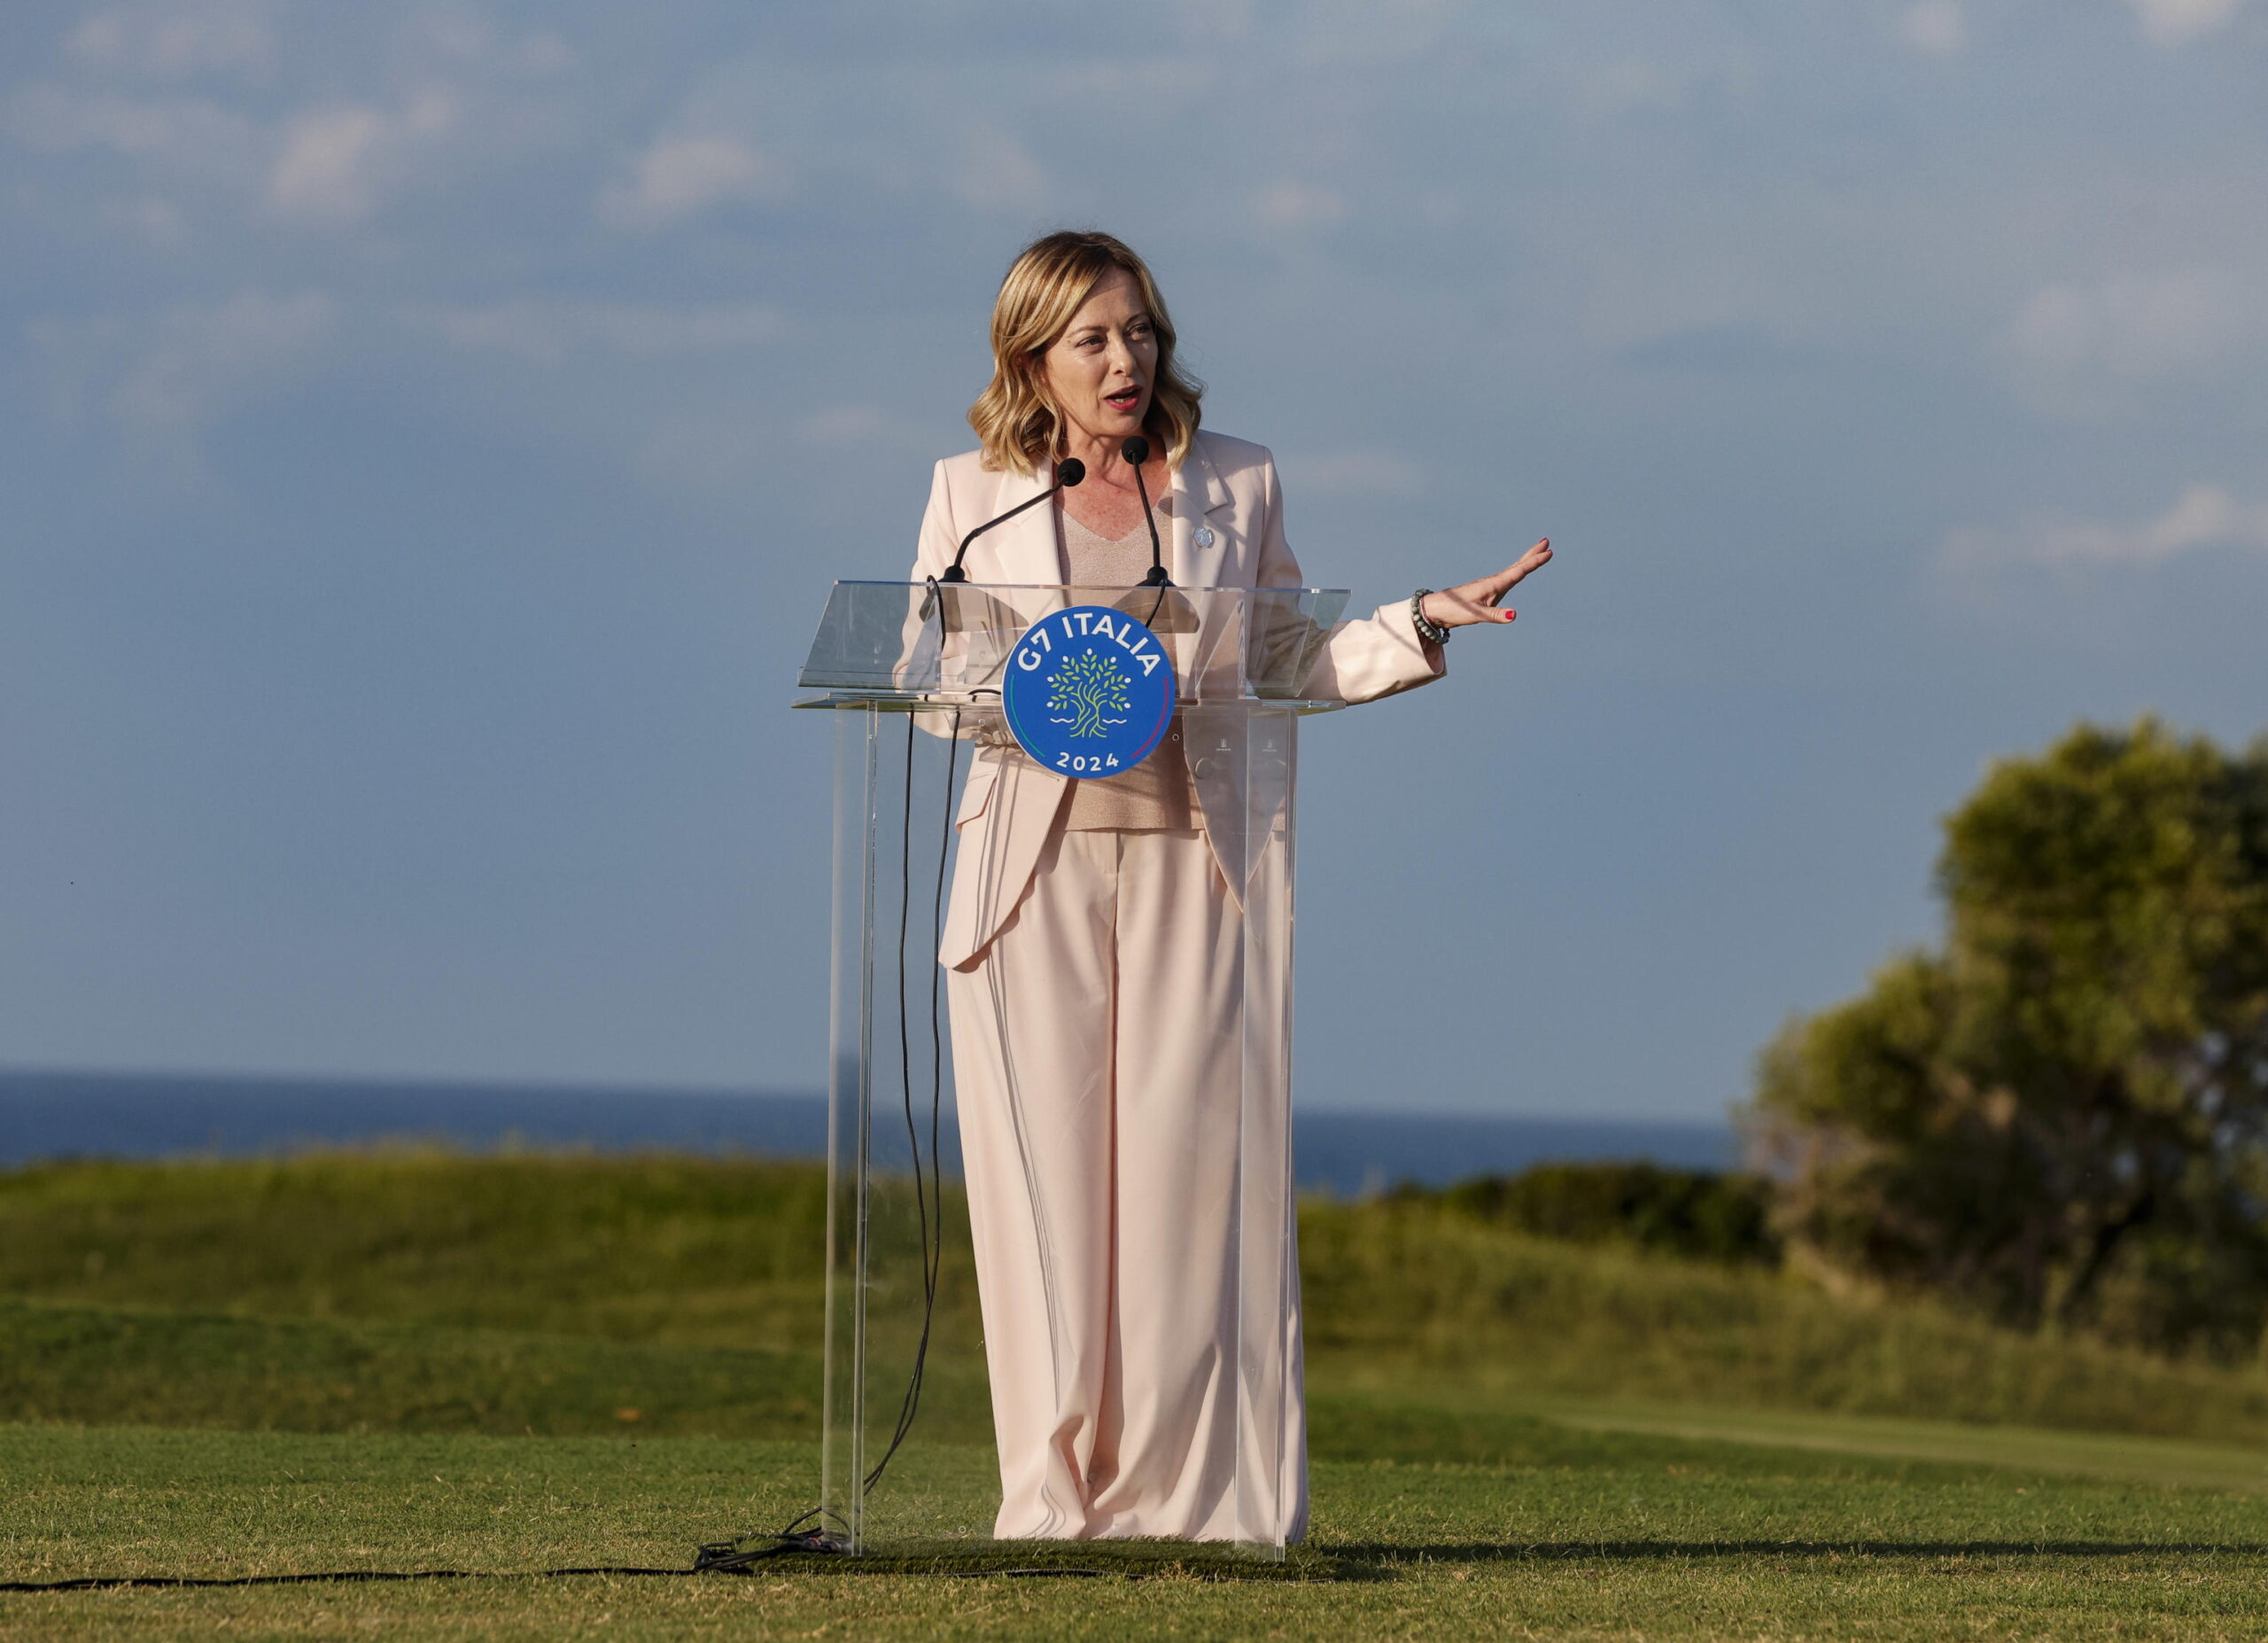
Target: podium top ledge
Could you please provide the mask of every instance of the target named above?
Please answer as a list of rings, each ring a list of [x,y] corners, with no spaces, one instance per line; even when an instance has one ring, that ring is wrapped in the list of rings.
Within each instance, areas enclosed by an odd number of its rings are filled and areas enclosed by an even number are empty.
[[[1081,596],[1061,599],[1061,607],[1095,601],[1084,596],[1106,595],[1115,599],[1137,595],[1153,596],[1158,589],[1147,585],[1119,585],[1044,583],[1037,584],[885,580],[865,579],[840,579],[831,585],[836,588],[880,588],[925,592],[934,587],[945,592],[979,590],[996,593],[1025,592],[1054,596]],[[1351,597],[1350,589],[1174,584],[1168,591],[1213,596],[1232,596],[1266,602],[1295,597]]]
[[[1179,697],[1191,704],[1247,700],[1306,705],[1302,688],[1350,596],[1346,589],[843,581],[835,583],[797,681],[804,689],[845,694],[870,705],[880,696],[947,705],[997,697],[1008,658],[1029,627],[1054,613],[1080,606],[1100,606],[1138,618],[1155,635],[1173,663]],[[850,705],[850,701],[822,697],[799,705]]]

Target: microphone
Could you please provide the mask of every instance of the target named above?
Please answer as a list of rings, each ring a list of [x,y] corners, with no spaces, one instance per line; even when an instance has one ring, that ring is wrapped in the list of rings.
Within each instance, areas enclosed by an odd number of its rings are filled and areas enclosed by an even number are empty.
[[[1141,435],[1126,438],[1121,448],[1121,455],[1133,470],[1153,549],[1153,565],[1141,585],[1165,588],[1172,585],[1162,565],[1161,548],[1153,514],[1151,509],[1141,471],[1149,454],[1148,441]]]
[[[944,583],[962,583],[967,581],[961,562],[971,543],[979,535],[1056,495],[1060,490],[1078,486],[1086,475],[1084,464],[1078,458],[1067,457],[1055,466],[1055,484],[1039,494],[973,529],[962,539],[952,563],[937,580]]]

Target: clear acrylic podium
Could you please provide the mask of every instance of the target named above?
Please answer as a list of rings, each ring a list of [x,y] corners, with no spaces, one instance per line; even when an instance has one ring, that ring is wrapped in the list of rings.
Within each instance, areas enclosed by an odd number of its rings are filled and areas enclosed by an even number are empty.
[[[1299,694],[1348,597],[1345,590],[1041,587],[837,582],[801,674],[798,707],[832,712],[836,728],[821,1531],[843,1552],[919,1556],[991,1547],[999,1494],[965,1196],[961,1188],[939,947],[953,853],[979,849],[980,822],[954,834],[958,788],[975,759],[1021,760],[1000,712],[1001,668],[1026,627],[1052,611],[1090,603],[1130,611],[1156,632],[1176,667],[1184,744],[1206,830],[1236,907],[1242,1005],[1216,1049],[1239,1095],[1225,1170],[1230,1297],[1219,1327],[1240,1439],[1223,1497],[1220,1539],[1170,1544],[1173,1556],[1212,1550],[1281,1558],[1293,1507],[1299,1390],[1286,1323],[1297,1295],[1289,1110],[1297,719],[1340,705]]]

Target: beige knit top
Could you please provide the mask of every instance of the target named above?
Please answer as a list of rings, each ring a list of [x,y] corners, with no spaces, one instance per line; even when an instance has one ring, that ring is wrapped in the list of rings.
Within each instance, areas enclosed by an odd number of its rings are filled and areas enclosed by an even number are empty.
[[[1120,775],[1074,780],[1065,825],[1070,830],[1189,829],[1196,826],[1191,778],[1184,750],[1182,719],[1177,712],[1157,748],[1140,764]],[[1152,557],[1147,523],[1138,523],[1131,532],[1115,541],[1103,538],[1057,507],[1061,570],[1067,586],[1133,588],[1148,572]],[[1168,527],[1167,496],[1161,496],[1156,508],[1161,536]]]

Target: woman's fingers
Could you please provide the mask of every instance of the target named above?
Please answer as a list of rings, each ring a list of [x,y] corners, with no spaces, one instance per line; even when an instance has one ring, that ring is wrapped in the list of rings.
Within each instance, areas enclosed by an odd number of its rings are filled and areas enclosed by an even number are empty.
[[[1550,561],[1552,555],[1548,538],[1536,542],[1518,561],[1497,572],[1427,596],[1425,603],[1427,618],[1447,627],[1489,622],[1509,622],[1516,619],[1516,611],[1496,608],[1506,594],[1524,578]]]
[[[1483,603],[1494,603],[1526,576],[1550,561],[1552,555],[1546,539],[1540,541],[1514,563],[1494,575],[1467,585],[1467,588],[1479,593]]]
[[[1532,547],[1523,557],[1507,570],[1506,589],[1551,560],[1552,555],[1548,539],[1542,539]]]

